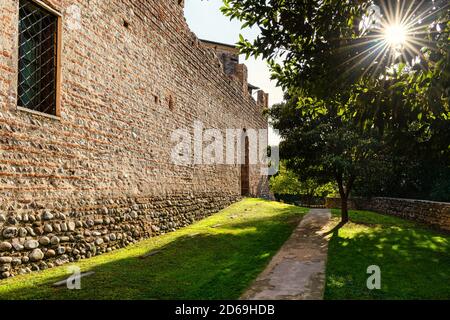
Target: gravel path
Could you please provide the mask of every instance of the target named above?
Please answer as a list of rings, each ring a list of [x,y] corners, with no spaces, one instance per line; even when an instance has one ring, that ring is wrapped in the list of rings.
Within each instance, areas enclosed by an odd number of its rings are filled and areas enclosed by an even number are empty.
[[[325,271],[327,259],[328,243],[326,232],[332,228],[331,212],[328,210],[314,209],[307,214],[296,229],[291,237],[272,260],[266,269],[242,297],[243,300],[322,300],[323,298],[325,283]]]

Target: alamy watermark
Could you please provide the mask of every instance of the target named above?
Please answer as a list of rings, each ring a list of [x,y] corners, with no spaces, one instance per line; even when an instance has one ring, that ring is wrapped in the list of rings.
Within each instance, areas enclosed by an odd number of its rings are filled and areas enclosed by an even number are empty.
[[[75,266],[71,266],[67,268],[68,272],[72,274],[71,275],[66,281],[67,289],[72,290],[81,290],[81,280],[82,276],[80,267]]]
[[[371,265],[373,266],[369,266],[367,270],[367,274],[370,274],[370,276],[367,280],[367,288],[370,290],[381,290],[381,269],[380,267],[376,265]]]
[[[172,143],[174,143],[171,155],[172,163],[183,166],[194,165],[240,165],[259,166],[261,175],[269,176],[277,173],[279,169],[279,163],[280,161],[278,148],[269,146],[268,139],[269,131],[266,129],[235,129],[231,128],[223,130],[205,128],[202,122],[195,121],[192,130],[184,129],[179,129],[174,131],[171,136]]]

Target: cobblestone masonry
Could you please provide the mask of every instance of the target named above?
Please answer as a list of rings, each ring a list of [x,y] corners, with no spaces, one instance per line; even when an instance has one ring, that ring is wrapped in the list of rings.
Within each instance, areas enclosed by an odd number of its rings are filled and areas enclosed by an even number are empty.
[[[218,211],[240,198],[240,169],[239,165],[175,166],[170,160],[172,146],[170,135],[174,129],[192,128],[194,121],[202,121],[207,128],[241,128],[267,129],[267,121],[262,115],[264,103],[258,103],[243,90],[242,79],[226,75],[214,52],[204,47],[189,29],[183,16],[183,1],[173,0],[49,0],[45,2],[63,15],[62,94],[61,116],[59,120],[35,115],[17,110],[18,0],[0,0],[0,173],[0,278],[41,270],[114,250],[148,237],[175,230]],[[250,166],[251,195],[260,196],[267,194],[267,178],[259,176],[259,166]],[[81,25],[76,24],[76,13],[81,11]]]
[[[367,210],[395,216],[424,223],[438,229],[450,231],[450,203],[403,199],[391,198],[373,198],[369,199],[356,198],[349,200],[349,208],[353,210]],[[326,202],[326,208],[341,208],[341,201],[337,198],[328,198]]]

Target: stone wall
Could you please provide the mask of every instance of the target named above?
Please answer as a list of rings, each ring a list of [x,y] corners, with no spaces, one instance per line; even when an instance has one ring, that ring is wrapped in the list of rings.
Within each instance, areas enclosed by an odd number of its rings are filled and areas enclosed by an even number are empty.
[[[61,113],[59,118],[44,117],[17,109],[18,28],[18,0],[0,1],[0,166],[0,277],[7,277],[51,267],[113,250],[148,237],[177,229],[209,215],[240,199],[240,165],[174,165],[171,160],[172,144],[171,135],[175,129],[192,129],[195,121],[201,121],[206,128],[267,129],[267,119],[262,116],[262,109],[242,88],[242,84],[225,74],[215,53],[203,46],[187,26],[179,0],[136,0],[49,0],[43,1],[62,14],[63,26]],[[260,166],[252,165],[250,171],[251,195],[262,196],[269,194],[267,178],[260,175]]]
[[[373,198],[369,199],[356,198],[349,200],[349,209],[354,210],[366,210],[395,216],[406,219],[417,221],[429,225],[434,228],[443,230],[450,231],[450,203],[435,202],[429,201],[389,198]],[[328,198],[326,204],[327,208],[341,208],[341,202],[339,198]]]
[[[336,209],[341,208],[341,199],[339,198],[326,198],[326,200],[325,207],[329,209]],[[348,209],[351,210],[359,210],[356,205],[356,204],[353,199],[349,199],[348,202]]]

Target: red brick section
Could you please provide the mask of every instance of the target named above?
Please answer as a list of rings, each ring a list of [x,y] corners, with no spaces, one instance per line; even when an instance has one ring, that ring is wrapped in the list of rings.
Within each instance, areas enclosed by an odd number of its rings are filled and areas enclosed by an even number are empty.
[[[204,48],[187,26],[180,1],[134,0],[85,0],[43,1],[63,14],[62,99],[60,120],[38,116],[17,110],[18,0],[0,1],[0,176],[0,278],[47,268],[110,251],[151,236],[174,230],[211,214],[240,198],[240,165],[178,166],[171,163],[171,133],[178,128],[192,128],[194,121],[202,121],[206,128],[252,128],[256,129],[267,128],[267,121],[262,114],[262,108],[242,88],[242,84],[225,74],[219,61],[211,50]],[[250,166],[250,191],[253,196],[267,195],[267,178],[260,176],[259,166]],[[75,4],[81,11],[81,30],[69,23]]]

